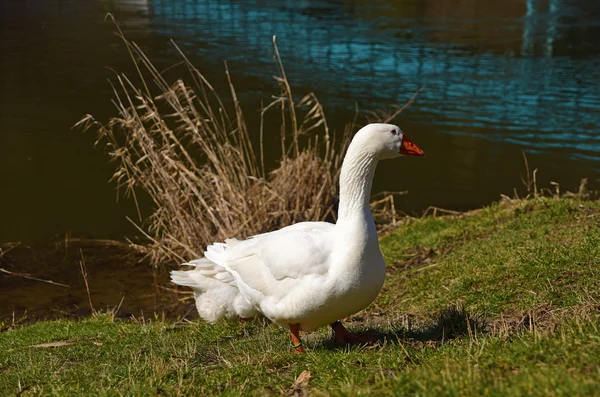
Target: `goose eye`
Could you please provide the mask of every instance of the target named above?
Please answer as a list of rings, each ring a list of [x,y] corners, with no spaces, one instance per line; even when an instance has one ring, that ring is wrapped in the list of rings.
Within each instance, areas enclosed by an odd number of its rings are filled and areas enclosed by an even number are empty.
[[[393,135],[397,135],[397,131],[394,129],[393,129],[389,132]]]

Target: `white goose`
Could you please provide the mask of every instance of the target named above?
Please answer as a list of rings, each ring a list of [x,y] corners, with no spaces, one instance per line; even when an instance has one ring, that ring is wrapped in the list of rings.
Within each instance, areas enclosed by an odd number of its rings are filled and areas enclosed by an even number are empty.
[[[341,169],[338,220],[335,225],[327,222],[302,222],[271,232],[254,236],[246,240],[229,239],[222,243],[216,243],[207,247],[204,258],[185,263],[195,268],[190,271],[171,271],[172,281],[179,285],[192,287],[195,295],[196,306],[201,317],[211,323],[223,318],[247,318],[263,315],[278,325],[290,328],[293,351],[304,352],[298,331],[311,331],[328,323],[332,326],[337,340],[344,342],[360,341],[359,335],[348,332],[338,320],[362,310],[376,298],[385,280],[385,266],[369,204],[372,182],[378,161],[403,155],[423,156],[422,150],[408,140],[399,127],[389,124],[369,124],[357,132],[349,147]]]

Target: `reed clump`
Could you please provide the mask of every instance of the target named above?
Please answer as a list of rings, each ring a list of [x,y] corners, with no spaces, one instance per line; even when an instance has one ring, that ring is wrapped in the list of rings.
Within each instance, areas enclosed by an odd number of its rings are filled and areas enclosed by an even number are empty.
[[[337,143],[330,130],[321,104],[312,92],[298,100],[294,98],[274,41],[274,59],[279,71],[277,79],[280,90],[271,103],[261,109],[260,124],[252,134],[259,133],[260,143],[253,142],[229,72],[225,66],[231,97],[224,101],[204,76],[173,43],[189,73],[189,84],[181,79],[169,84],[140,48],[120,34],[136,66],[140,83],[136,84],[124,74],[117,74],[113,102],[119,114],[105,123],[100,123],[91,115],[84,116],[76,125],[97,131],[98,138],[117,165],[112,179],[138,204],[141,191],[150,198],[154,209],[144,220],[138,206],[139,228],[149,240],[149,244],[137,247],[146,251],[155,264],[167,261],[188,259],[201,256],[204,244],[234,236],[242,238],[300,221],[323,220],[333,215],[334,202],[337,195],[339,171],[352,128],[349,124]],[[278,167],[271,171],[265,169],[263,147],[264,119],[267,114],[271,117],[280,117],[281,156]]]

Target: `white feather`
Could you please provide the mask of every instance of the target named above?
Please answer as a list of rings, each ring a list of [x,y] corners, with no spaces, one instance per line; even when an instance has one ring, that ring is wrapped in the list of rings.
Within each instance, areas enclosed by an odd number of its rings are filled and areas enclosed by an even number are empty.
[[[339,219],[335,225],[323,222],[304,222],[285,227],[276,231],[257,235],[245,240],[230,239],[207,246],[204,258],[186,263],[196,268],[189,271],[172,271],[172,280],[177,284],[191,287],[196,295],[196,304],[201,317],[212,322],[224,317],[232,318],[262,315],[283,326],[299,323],[304,331],[309,331],[355,313],[370,304],[381,290],[385,276],[385,267],[379,247],[375,226],[369,207],[370,190],[375,168],[379,159],[397,157],[401,148],[403,136],[398,127],[387,124],[370,124],[356,134],[347,152],[340,176],[340,198]]]

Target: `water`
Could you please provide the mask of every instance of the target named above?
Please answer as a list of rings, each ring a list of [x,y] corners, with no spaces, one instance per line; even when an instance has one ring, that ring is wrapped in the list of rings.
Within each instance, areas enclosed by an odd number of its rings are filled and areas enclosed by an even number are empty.
[[[431,205],[457,210],[482,206],[519,187],[524,168],[521,151],[527,153],[531,169],[538,168],[541,186],[557,180],[563,189],[575,189],[583,176],[589,178],[591,186],[597,188],[600,172],[600,4],[594,0],[505,1],[485,4],[475,1],[281,1],[276,3],[261,1],[144,0],[82,1],[50,0],[0,0],[0,241],[42,242],[70,233],[81,237],[118,238],[137,233],[124,217],[136,215],[131,201],[116,201],[115,186],[107,182],[113,168],[103,150],[93,147],[95,137],[70,128],[86,112],[104,121],[114,113],[109,82],[114,70],[134,74],[132,64],[111,23],[104,20],[106,12],[113,12],[127,37],[135,41],[162,68],[180,61],[169,40],[173,39],[217,87],[224,87],[223,62],[227,61],[240,96],[249,114],[278,90],[272,76],[277,72],[272,62],[272,35],[276,35],[284,64],[296,95],[314,90],[325,107],[331,125],[339,130],[351,117],[355,105],[364,110],[389,110],[392,104],[404,104],[419,87],[425,87],[414,104],[397,121],[409,137],[427,152],[426,159],[404,159],[380,164],[374,187],[379,190],[410,191],[397,202],[397,207],[416,214]]]

